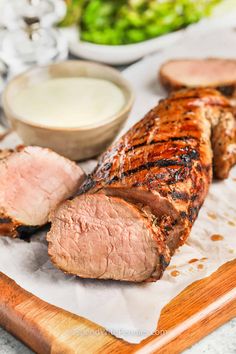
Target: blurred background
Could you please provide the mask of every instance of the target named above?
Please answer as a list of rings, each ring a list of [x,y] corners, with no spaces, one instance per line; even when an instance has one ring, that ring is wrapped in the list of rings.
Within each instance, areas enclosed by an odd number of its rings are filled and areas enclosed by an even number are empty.
[[[114,1],[108,0],[0,0],[0,70],[1,76],[12,75],[22,71],[26,68],[36,64],[41,65],[66,59],[69,52],[75,56],[107,63],[113,65],[129,64],[154,51],[159,50],[171,44],[188,30],[194,30],[206,29],[210,27],[236,25],[236,0],[200,0],[196,1],[190,0],[120,0]]]
[[[50,63],[77,58],[95,61],[119,67],[121,69],[147,55],[172,45],[191,31],[201,32],[220,27],[236,27],[236,0],[121,0],[0,0],[0,94],[4,88],[7,82],[14,76],[35,65],[46,65]]]

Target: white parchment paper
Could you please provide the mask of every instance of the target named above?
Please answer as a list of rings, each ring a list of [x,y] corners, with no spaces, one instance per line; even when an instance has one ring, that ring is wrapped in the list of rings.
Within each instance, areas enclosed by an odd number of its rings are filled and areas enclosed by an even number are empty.
[[[162,279],[156,283],[140,284],[130,284],[119,282],[107,281],[85,280],[66,275],[52,266],[47,254],[47,245],[44,232],[33,236],[30,243],[5,237],[0,238],[0,271],[14,279],[20,286],[46,301],[71,312],[84,317],[102,326],[115,335],[129,342],[137,343],[150,335],[155,331],[162,308],[188,285],[197,280],[205,277],[217,270],[219,266],[236,257],[236,167],[231,170],[230,177],[225,181],[213,183],[208,196],[186,244],[177,251]],[[130,118],[124,130],[136,121],[165,94],[156,80],[157,70],[161,62],[169,58],[179,56],[236,56],[236,32],[222,30],[218,33],[203,34],[205,39],[193,36],[187,37],[174,48],[146,59],[127,70],[124,74],[131,83],[136,93],[136,103]],[[11,147],[17,143],[15,135],[13,134],[3,141],[2,145]],[[94,159],[82,165],[87,171],[91,170],[96,163]]]

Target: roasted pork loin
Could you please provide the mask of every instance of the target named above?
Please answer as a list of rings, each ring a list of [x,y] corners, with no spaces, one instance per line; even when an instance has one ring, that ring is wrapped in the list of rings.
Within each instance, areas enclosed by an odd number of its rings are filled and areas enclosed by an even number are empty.
[[[82,169],[74,163],[50,150],[38,147],[26,147],[13,151],[3,151],[0,155],[0,220],[0,234],[15,237],[28,234],[32,232],[37,228],[47,223],[49,213],[61,202],[73,195],[85,179]]]
[[[181,59],[171,60],[163,64],[160,69],[159,77],[164,86],[169,90],[175,90],[184,88],[205,87],[217,88],[222,93],[227,96],[234,96],[236,89],[236,60],[219,58],[210,58],[208,59]]]
[[[112,279],[137,282],[146,281],[155,281],[160,278],[176,249],[185,242],[206,196],[212,179],[212,161],[214,152],[215,175],[219,178],[226,178],[232,165],[236,159],[234,119],[229,110],[229,101],[215,90],[209,89],[179,91],[162,101],[103,154],[95,170],[87,179],[74,199],[61,204],[51,215],[52,226],[47,236],[49,244],[49,254],[54,264],[63,271],[87,278]]]

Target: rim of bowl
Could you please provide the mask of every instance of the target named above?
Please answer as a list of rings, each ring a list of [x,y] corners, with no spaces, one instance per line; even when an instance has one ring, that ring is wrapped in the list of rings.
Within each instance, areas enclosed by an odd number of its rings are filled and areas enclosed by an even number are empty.
[[[4,112],[6,113],[7,119],[12,120],[16,120],[34,128],[46,129],[54,131],[83,131],[93,129],[100,128],[114,122],[119,119],[122,115],[128,114],[131,109],[134,102],[135,97],[132,89],[127,79],[125,79],[119,71],[107,65],[102,64],[91,61],[79,60],[66,60],[61,62],[45,65],[33,67],[16,76],[9,81],[6,86],[3,92],[2,97],[2,103]],[[8,92],[15,83],[17,81],[21,78],[30,74],[37,71],[46,70],[52,67],[75,64],[82,64],[87,66],[100,68],[110,73],[120,80],[123,87],[116,83],[111,80],[104,78],[104,80],[110,81],[120,88],[120,90],[124,93],[125,89],[129,95],[125,96],[125,102],[122,108],[115,114],[107,118],[102,120],[96,124],[96,123],[89,124],[85,126],[77,127],[59,127],[42,124],[38,123],[34,123],[25,119],[16,113],[10,106],[8,99]],[[97,78],[94,76],[87,76],[91,78]],[[83,74],[77,77],[83,77]],[[76,76],[70,76],[75,78]]]

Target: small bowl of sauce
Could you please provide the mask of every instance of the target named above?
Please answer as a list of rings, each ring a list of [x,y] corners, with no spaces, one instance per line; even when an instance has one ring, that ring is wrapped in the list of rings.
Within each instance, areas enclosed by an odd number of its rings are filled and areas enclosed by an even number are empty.
[[[11,124],[26,145],[37,145],[50,148],[64,156],[74,160],[83,160],[100,154],[112,141],[121,128],[128,116],[134,100],[132,91],[128,83],[118,71],[107,66],[90,62],[80,61],[67,61],[43,67],[36,67],[12,79],[7,86],[3,95],[3,106],[5,113]]]

